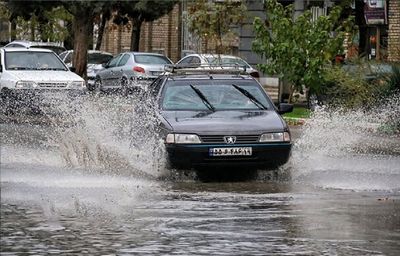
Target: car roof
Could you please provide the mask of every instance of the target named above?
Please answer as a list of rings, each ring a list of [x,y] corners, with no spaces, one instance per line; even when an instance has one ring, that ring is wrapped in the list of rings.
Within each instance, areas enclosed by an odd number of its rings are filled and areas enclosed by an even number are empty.
[[[92,54],[96,53],[101,54],[108,55],[112,56],[113,54],[109,52],[102,51],[96,50],[88,50],[88,54]],[[66,52],[70,53],[74,51],[75,50],[69,50],[65,51],[59,54],[68,53]]]
[[[64,47],[60,44],[55,42],[39,42],[35,41],[21,40],[15,40],[4,46],[7,47],[14,44],[20,44],[26,46],[24,47],[37,46],[49,46],[60,47]]]
[[[250,77],[251,76],[241,75],[224,75],[218,74],[220,75],[215,74],[211,75],[181,75],[170,77],[173,80],[207,80],[211,79],[216,80],[255,80]]]
[[[135,55],[151,55],[158,56],[167,57],[164,55],[159,53],[143,52],[138,52],[132,51],[134,52],[125,52],[123,53],[127,53]]]
[[[189,54],[183,57],[184,58],[191,56],[194,56],[204,58],[216,58],[214,57],[225,58],[240,59],[244,59],[238,56],[222,54],[212,54],[208,53],[202,54],[195,53],[197,54]]]
[[[4,47],[0,49],[4,50],[6,52],[53,52],[52,50],[44,48],[28,48],[18,47],[14,47],[8,48]]]

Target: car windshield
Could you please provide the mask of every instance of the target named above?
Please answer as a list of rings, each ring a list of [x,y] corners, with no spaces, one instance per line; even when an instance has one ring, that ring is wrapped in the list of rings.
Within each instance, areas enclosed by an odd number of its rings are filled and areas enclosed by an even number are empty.
[[[165,110],[209,110],[210,108],[193,88],[193,86],[200,91],[204,98],[208,101],[215,111],[222,110],[253,110],[268,109],[272,108],[270,103],[262,89],[258,84],[253,81],[239,81],[226,80],[222,81],[214,80],[209,81],[168,81],[168,82],[163,93],[162,108]],[[242,88],[256,99],[256,101],[251,99],[238,89],[236,87]]]
[[[172,64],[167,58],[163,56],[153,55],[146,55],[140,54],[142,55],[136,55],[134,56],[135,60],[136,63],[145,64]]]
[[[67,69],[61,60],[52,52],[23,51],[17,51],[13,52],[5,52],[5,68],[8,70],[67,70]]]

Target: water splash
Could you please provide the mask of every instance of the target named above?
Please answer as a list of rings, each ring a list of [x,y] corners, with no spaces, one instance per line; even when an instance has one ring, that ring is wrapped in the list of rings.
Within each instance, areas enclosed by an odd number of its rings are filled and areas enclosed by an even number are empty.
[[[53,135],[50,139],[59,149],[66,166],[76,168],[83,168],[90,171],[97,170],[112,172],[117,174],[126,173],[146,178],[152,178],[164,175],[164,149],[163,144],[156,135],[157,120],[154,116],[151,103],[141,101],[140,97],[122,97],[115,95],[103,97],[98,95],[88,95],[77,99],[71,103],[58,105],[54,108],[50,108],[46,113],[54,129]],[[57,113],[53,114],[55,109]]]
[[[352,189],[357,190],[396,190],[400,188],[400,135],[393,130],[391,134],[384,133],[386,127],[391,126],[400,116],[400,95],[395,95],[381,105],[374,108],[349,110],[326,108],[317,109],[303,127],[302,135],[295,143],[291,160],[286,167],[290,169],[294,182],[302,183],[329,188]]]

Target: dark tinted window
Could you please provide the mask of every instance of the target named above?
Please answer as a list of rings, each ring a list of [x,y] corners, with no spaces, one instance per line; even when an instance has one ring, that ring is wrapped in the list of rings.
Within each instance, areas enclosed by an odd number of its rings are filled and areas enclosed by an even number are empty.
[[[101,64],[106,63],[111,60],[113,56],[109,54],[97,53],[89,53],[88,56],[88,63],[91,64]]]
[[[109,61],[111,62],[108,63],[108,67],[115,67],[117,65],[119,58],[120,60],[121,54],[118,55]]]
[[[145,55],[139,54],[141,55],[135,55],[134,58],[136,63],[143,64],[172,64],[166,57],[157,55]]]
[[[118,66],[122,66],[126,64],[128,61],[130,57],[130,55],[128,54],[124,54],[119,63],[118,62]]]
[[[187,57],[183,59],[179,62],[177,63],[180,64],[189,64],[193,57],[189,56],[191,57]]]

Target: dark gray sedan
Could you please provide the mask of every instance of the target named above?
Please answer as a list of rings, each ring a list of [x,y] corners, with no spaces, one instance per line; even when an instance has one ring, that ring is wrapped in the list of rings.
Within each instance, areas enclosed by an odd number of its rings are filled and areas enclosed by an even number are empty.
[[[152,96],[156,104],[161,125],[160,132],[165,144],[169,163],[174,168],[188,168],[206,166],[231,166],[246,165],[247,169],[251,167],[264,169],[277,167],[287,162],[289,158],[291,149],[291,138],[289,128],[280,114],[292,111],[293,106],[289,104],[282,104],[276,108],[260,84],[248,74],[212,74],[213,70],[202,73],[184,73],[181,69],[178,73],[173,72],[159,77],[150,87]]]
[[[127,90],[142,89],[147,83],[140,83],[144,80],[153,80],[163,73],[165,65],[172,64],[172,61],[162,54],[139,52],[128,52],[119,54],[113,58],[105,65],[103,70],[97,72],[95,82],[95,88],[100,91],[119,90],[125,91]]]

